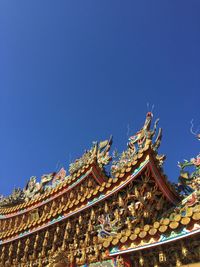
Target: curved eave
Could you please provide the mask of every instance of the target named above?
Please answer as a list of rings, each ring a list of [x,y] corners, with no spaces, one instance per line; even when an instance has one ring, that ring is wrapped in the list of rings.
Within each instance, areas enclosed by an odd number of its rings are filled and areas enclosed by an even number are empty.
[[[76,179],[75,180],[73,183],[68,186],[61,188],[63,189],[59,192],[52,192],[48,198],[44,200],[40,201],[39,200],[36,204],[28,203],[27,204],[28,207],[23,209],[20,209],[15,212],[4,214],[0,214],[0,220],[12,218],[26,213],[31,211],[44,205],[67,193],[67,192],[71,192],[75,187],[83,182],[88,177],[92,175],[92,176],[97,183],[99,185],[100,185],[105,182],[106,182],[107,179],[105,175],[97,165],[93,163],[90,167],[86,169],[84,173]]]
[[[98,196],[88,200],[86,204],[83,204],[79,207],[73,207],[71,208],[73,209],[66,213],[64,211],[63,214],[57,216],[57,217],[47,221],[46,223],[37,227],[31,228],[33,229],[28,229],[19,233],[15,235],[10,238],[6,238],[6,237],[1,240],[0,241],[0,245],[8,243],[31,234],[39,231],[66,219],[79,213],[93,206],[106,199],[112,195],[120,190],[133,180],[148,166],[149,160],[150,159],[147,159],[142,162],[139,167],[135,169],[131,176],[130,173],[126,180],[120,179],[113,179],[113,184],[117,183],[117,187],[116,185],[111,191],[109,188],[106,188],[106,185],[102,185],[104,189],[101,193],[100,191]]]
[[[172,190],[167,182],[165,178],[159,169],[151,153],[150,155],[149,166],[151,170],[151,174],[152,173],[155,180],[158,185],[160,190],[162,191],[165,196],[171,203],[176,204],[180,202],[180,198],[177,193]]]
[[[2,237],[0,243],[7,243],[35,232],[39,231],[48,227],[60,221],[62,221],[83,211],[91,207],[108,198],[123,188],[139,176],[143,171],[143,170],[148,168],[151,172],[152,177],[154,178],[158,185],[160,189],[169,201],[173,204],[177,203],[178,199],[176,195],[171,192],[169,187],[165,180],[161,175],[157,167],[151,154],[152,150],[147,150],[142,154],[138,155],[138,160],[133,162],[136,164],[130,168],[132,169],[128,173],[129,168],[124,171],[120,176],[120,178],[116,178],[114,179],[110,178],[107,183],[105,182],[102,183],[96,195],[92,194],[89,198],[86,198],[84,202],[80,202],[76,205],[72,205],[70,208],[66,209],[62,208],[61,212],[57,213],[57,215],[54,214],[50,219],[40,220],[40,225],[39,223],[27,225],[19,229],[16,233],[9,231],[9,233]],[[99,179],[99,172],[98,168],[93,168],[93,176],[95,173],[95,179]],[[102,180],[103,181],[103,175]]]
[[[129,246],[129,248],[125,243],[124,248],[126,245],[126,249],[117,250],[117,248],[115,247],[111,249],[110,250],[109,255],[110,257],[134,252],[151,248],[163,245],[169,243],[174,242],[181,239],[189,238],[192,236],[200,234],[200,224],[196,230],[194,226],[194,229],[190,231],[184,229],[179,233],[176,236],[172,237],[171,236],[164,238],[166,237],[161,236],[159,241],[154,240],[150,241],[148,241],[142,240],[143,245],[139,245],[134,247]]]

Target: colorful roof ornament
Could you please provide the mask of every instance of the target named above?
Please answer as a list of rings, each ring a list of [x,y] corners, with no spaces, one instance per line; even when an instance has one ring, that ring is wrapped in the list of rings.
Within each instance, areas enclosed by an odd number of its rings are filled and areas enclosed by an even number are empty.
[[[66,170],[62,167],[54,176],[52,181],[53,185],[55,183],[60,183],[64,182],[65,179],[67,175]]]
[[[161,140],[162,136],[162,129],[160,128],[158,129],[158,133],[156,138],[154,142],[153,143],[153,139],[156,133],[157,129],[157,125],[159,121],[159,119],[156,120],[154,124],[153,129],[151,129],[151,125],[153,117],[153,115],[151,112],[147,112],[146,119],[144,124],[140,131],[139,131],[135,134],[129,138],[128,146],[127,150],[123,151],[119,158],[119,160],[115,160],[113,163],[111,170],[113,176],[120,170],[133,160],[134,157],[140,150],[150,146],[152,150],[156,152],[160,145]],[[163,155],[157,155],[157,159],[159,160],[160,164],[161,165],[162,165],[165,158],[165,156]]]
[[[73,163],[70,164],[69,171],[70,175],[72,175],[77,172],[84,166],[90,164],[92,163],[90,162],[96,162],[101,169],[110,162],[112,158],[109,154],[110,149],[112,144],[112,135],[109,140],[98,142],[97,141],[93,142],[93,145],[91,149],[86,151],[82,156]]]

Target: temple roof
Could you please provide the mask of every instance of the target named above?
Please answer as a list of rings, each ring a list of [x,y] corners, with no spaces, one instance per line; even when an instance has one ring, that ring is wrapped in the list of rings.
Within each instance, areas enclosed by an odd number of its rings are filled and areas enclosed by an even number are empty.
[[[79,183],[83,176],[87,176],[88,172],[92,170],[92,174],[98,185],[107,181],[110,177],[114,178],[123,177],[125,171],[129,172],[136,163],[135,160],[140,157],[145,150],[151,150],[151,154],[155,159],[158,166],[162,167],[165,156],[163,155],[158,155],[157,151],[161,142],[162,134],[162,130],[160,127],[154,143],[153,141],[157,128],[158,120],[155,121],[153,129],[151,131],[151,125],[153,114],[148,111],[143,127],[134,135],[129,138],[128,146],[126,150],[122,152],[120,156],[113,158],[111,169],[111,176],[106,174],[105,167],[112,159],[109,153],[112,143],[112,137],[108,140],[97,142],[93,142],[91,149],[85,151],[85,153],[73,163],[70,164],[69,169],[69,175],[63,167],[59,172],[55,173],[45,174],[41,177],[41,181],[37,183],[35,175],[31,177],[24,189],[15,189],[11,195],[7,197],[2,197],[0,201],[0,215],[8,214],[9,215],[18,213],[17,211],[23,212],[24,209],[28,209],[32,206],[40,206],[44,201],[48,201],[49,198],[54,198],[55,195],[60,194],[66,190],[71,188],[75,185]]]
[[[157,245],[175,238],[180,238],[200,231],[199,176],[197,171],[187,178],[194,188],[190,188],[188,183],[175,186],[168,181],[163,171],[163,163],[166,157],[157,153],[162,137],[162,128],[157,129],[158,119],[151,130],[151,124],[153,117],[152,113],[148,113],[143,127],[134,135],[130,137],[126,150],[112,160],[109,153],[113,138],[102,142],[94,142],[90,150],[85,151],[84,155],[70,165],[68,175],[63,168],[57,173],[48,174],[43,176],[38,186],[35,177],[31,177],[20,196],[20,203],[12,202],[12,197],[7,201],[12,203],[1,203],[0,214],[0,221],[4,226],[8,224],[10,228],[4,227],[0,232],[0,244],[5,244],[44,230],[69,219],[91,210],[91,216],[94,208],[103,203],[105,212],[108,213],[109,207],[107,203],[118,196],[117,204],[120,209],[112,216],[117,217],[111,222],[110,216],[102,214],[99,218],[99,226],[98,244],[109,251],[110,255],[124,253],[138,249],[142,249],[150,245]],[[117,228],[111,232],[103,233],[104,224],[110,225],[110,230],[117,223],[116,219],[123,210],[123,201],[121,197],[124,191],[132,202],[126,204],[132,215],[131,220],[126,220],[126,229]],[[180,180],[185,179],[184,168],[188,165],[192,164],[189,160],[186,165],[181,165],[181,170]],[[111,162],[111,174],[106,173],[105,166]],[[133,192],[129,197],[128,188],[132,187]],[[198,166],[198,158],[193,163]],[[181,189],[186,195],[181,194]],[[74,250],[74,254],[79,253]]]

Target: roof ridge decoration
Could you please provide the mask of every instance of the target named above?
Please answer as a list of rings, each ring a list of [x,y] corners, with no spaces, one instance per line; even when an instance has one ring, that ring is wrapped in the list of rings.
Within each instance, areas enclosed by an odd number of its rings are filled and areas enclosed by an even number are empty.
[[[111,144],[111,139],[99,143],[94,142],[92,148],[76,161],[77,170],[67,177],[64,168],[52,177],[43,177],[43,183],[40,187],[44,186],[45,193],[37,198],[41,205],[39,209],[35,204],[36,200],[31,201],[33,209],[12,218],[5,218],[1,220],[0,247],[0,266],[7,266],[31,265],[45,266],[47,262],[49,267],[57,263],[78,266],[95,262],[94,266],[99,266],[98,262],[129,252],[134,252],[134,266],[142,262],[140,265],[146,266],[148,261],[157,266],[149,255],[149,250],[158,260],[161,255],[164,259],[167,248],[160,246],[172,242],[176,246],[178,240],[191,236],[190,242],[183,241],[184,245],[191,242],[193,237],[200,232],[200,207],[199,196],[195,197],[194,192],[183,199],[176,198],[166,192],[171,190],[159,165],[161,163],[157,151],[160,144],[162,130],[157,128],[158,119],[151,130],[152,113],[149,113],[142,129],[129,139],[128,149],[132,149],[133,155],[128,162],[128,169],[125,164],[119,176],[111,177],[100,185],[88,186],[89,181],[93,181],[93,171],[97,171],[97,175],[103,174],[105,165],[110,162],[109,152]],[[48,199],[49,202],[41,201],[44,195],[52,194],[53,190],[55,192],[54,199]],[[29,180],[26,190],[32,193]],[[198,166],[198,160],[193,158],[192,163]],[[179,245],[175,251],[182,249],[182,240]],[[190,166],[188,160],[182,168]],[[31,182],[36,183],[36,178],[32,177]],[[185,255],[189,255],[189,248],[185,245],[188,250]],[[57,192],[62,186],[64,191]],[[75,190],[70,192],[72,185]],[[121,261],[118,257],[118,266]],[[57,187],[52,190],[48,188]],[[144,255],[147,260],[142,259]]]
[[[180,175],[178,179],[178,184],[177,188],[180,194],[181,193],[182,193],[187,196],[195,191],[197,192],[200,191],[200,154],[199,154],[194,158],[189,159],[191,160],[185,160],[182,163],[178,162],[178,165],[180,169]],[[193,167],[194,169],[195,170],[190,173],[190,172],[185,170],[185,169],[189,167]]]
[[[50,184],[50,183],[57,174],[55,173],[49,173],[51,174],[46,174],[42,175],[40,183],[36,181],[36,176],[31,176],[26,185],[24,189],[18,188],[17,188],[13,190],[12,194],[7,197],[1,197],[0,202],[0,207],[8,207],[23,203],[28,201],[39,196],[43,193],[49,188],[48,184]]]
[[[51,174],[46,174],[42,175],[40,183],[36,181],[36,176],[33,176],[31,177],[26,185],[25,189],[23,190],[24,192],[25,197],[25,201],[29,201],[30,200],[34,197],[34,198],[39,197],[48,187],[48,183],[49,185],[51,181],[52,182],[53,179],[56,174],[57,173],[49,173]]]
[[[196,195],[200,196],[200,153],[194,158],[189,159],[191,160],[186,160],[186,159],[182,162],[178,162],[178,166],[180,169],[180,175],[178,179],[178,183],[176,186],[177,191],[181,194],[181,193],[185,196],[192,194],[193,199],[198,197]],[[193,129],[194,125],[193,124],[193,119],[191,122],[191,126],[190,131],[192,135],[194,135],[197,140],[200,141],[200,133],[198,133],[199,130],[199,126],[195,132]],[[188,167],[193,169],[192,171],[186,170]]]
[[[153,118],[153,113],[149,111],[146,115],[146,119],[143,126],[137,133],[130,137],[129,138],[127,146],[128,146],[127,150],[123,151],[119,157],[118,160],[113,161],[113,164],[111,168],[111,172],[113,176],[123,168],[127,166],[134,158],[135,155],[140,152],[140,150],[150,145],[151,149],[156,152],[156,158],[158,159],[160,166],[162,166],[165,158],[165,155],[159,155],[158,156],[157,151],[160,145],[162,137],[162,128],[159,128],[154,143],[153,140],[157,131],[157,127],[159,120],[158,118],[154,123],[153,129],[151,129],[152,120]]]
[[[0,196],[0,207],[10,207],[30,201],[30,200],[38,197],[52,188],[59,184],[63,182],[70,177],[66,175],[66,170],[62,167],[57,173],[55,172],[48,174],[42,175],[40,182],[37,183],[36,176],[31,176],[26,185],[24,189],[18,188],[13,190],[12,194],[6,197]],[[78,159],[73,163],[71,163],[69,168],[69,172],[71,176],[77,173],[83,166],[90,165],[95,162],[101,170],[104,170],[104,166],[110,162],[112,158],[109,154],[110,149],[112,144],[112,136],[110,136],[110,139],[104,141],[96,142],[98,141],[93,142],[93,145],[90,150],[86,150],[82,157]]]
[[[112,136],[110,136],[110,139],[103,141],[100,142],[94,141],[92,146],[90,150],[86,150],[84,154],[78,159],[75,160],[75,162],[71,163],[69,167],[69,171],[70,175],[73,175],[79,171],[83,166],[91,164],[92,162],[96,162],[101,169],[103,170],[104,166],[108,164],[112,159],[112,158],[109,154],[110,149],[112,144]]]
[[[6,206],[18,204],[23,203],[24,199],[24,193],[22,189],[20,188],[14,188],[14,189],[11,194],[11,195],[7,196],[9,197],[4,197],[2,194],[0,197],[0,207],[6,207]]]

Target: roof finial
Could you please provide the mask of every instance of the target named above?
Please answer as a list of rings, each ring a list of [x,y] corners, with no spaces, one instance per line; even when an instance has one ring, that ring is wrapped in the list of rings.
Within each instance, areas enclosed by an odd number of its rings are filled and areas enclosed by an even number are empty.
[[[149,102],[147,102],[147,116],[149,116],[153,117],[153,111],[155,106],[154,103],[151,107],[151,111],[150,109]]]

